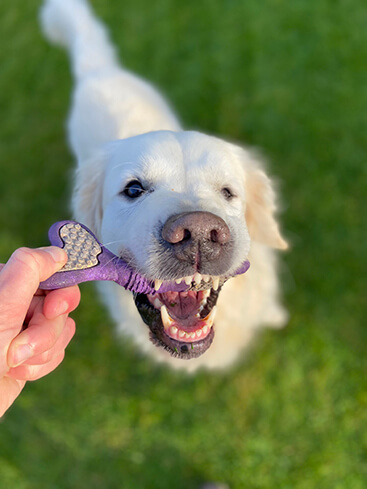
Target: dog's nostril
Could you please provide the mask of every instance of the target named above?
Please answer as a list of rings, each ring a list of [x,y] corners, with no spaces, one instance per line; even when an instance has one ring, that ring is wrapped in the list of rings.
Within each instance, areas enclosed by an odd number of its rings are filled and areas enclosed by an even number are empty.
[[[213,242],[217,242],[219,241],[218,237],[218,233],[217,230],[212,230],[210,234],[211,240]]]
[[[162,232],[162,236],[165,241],[174,245],[190,241],[192,238],[192,233],[188,226],[186,226],[186,223],[181,223],[179,219],[173,218],[168,221],[163,228]]]
[[[182,227],[171,227],[173,228],[164,229],[162,233],[164,240],[172,244],[177,244],[185,242],[190,241],[192,236],[190,230],[186,229]]]
[[[228,229],[226,225],[225,227],[219,227],[221,228],[211,230],[210,235],[211,241],[215,243],[224,244],[226,244],[230,239],[230,234]]]
[[[185,229],[183,234],[183,238],[182,241],[189,241],[191,238],[191,232],[187,229]]]

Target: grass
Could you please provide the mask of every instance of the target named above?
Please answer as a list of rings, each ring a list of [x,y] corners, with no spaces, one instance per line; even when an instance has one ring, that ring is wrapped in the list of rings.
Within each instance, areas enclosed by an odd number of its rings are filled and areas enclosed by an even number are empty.
[[[177,2],[173,0],[108,2],[96,0],[92,4],[108,25],[126,66],[162,87],[182,117],[184,125],[262,148],[273,173],[280,178],[284,204],[283,226],[292,244],[292,251],[285,256],[282,278],[291,319],[288,327],[281,331],[266,331],[240,364],[228,372],[187,377],[150,363],[126,339],[116,345],[112,322],[97,301],[93,285],[82,285],[82,303],[75,315],[79,329],[62,366],[49,377],[30,384],[0,424],[0,487],[16,489],[120,489],[192,489],[207,480],[225,481],[233,489],[346,489],[364,489],[367,483],[366,278],[366,202],[367,11],[362,0],[317,1],[243,0]],[[2,3],[0,7],[0,260],[4,262],[15,247],[23,245],[36,246],[46,244],[46,231],[51,223],[70,216],[68,202],[73,161],[65,142],[64,127],[72,83],[65,53],[49,46],[41,37],[37,22],[38,0]]]

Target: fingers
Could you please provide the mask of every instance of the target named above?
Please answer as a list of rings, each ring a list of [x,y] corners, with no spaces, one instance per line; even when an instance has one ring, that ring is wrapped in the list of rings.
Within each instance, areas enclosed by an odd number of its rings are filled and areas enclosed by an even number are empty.
[[[78,286],[47,292],[38,290],[40,282],[47,279],[63,266],[67,260],[67,255],[62,249],[55,247],[34,250],[22,248],[13,253],[7,264],[0,264],[0,417],[18,395],[27,380],[35,380],[46,375],[55,369],[63,360],[66,348],[75,333],[75,322],[67,315],[76,308],[80,300],[80,294]],[[28,326],[23,330],[24,323]]]
[[[7,377],[19,381],[32,381],[37,380],[47,375],[53,371],[61,364],[64,359],[65,351],[62,351],[58,356],[53,357],[51,361],[44,365],[39,366],[31,365],[21,365],[12,369],[8,372]]]
[[[43,341],[38,341],[30,357],[26,359],[19,365],[12,367],[6,375],[19,380],[36,380],[46,375],[52,371],[60,364],[63,359],[65,354],[65,350],[75,333],[75,322],[65,315],[59,317],[57,321],[63,321],[63,326],[60,333],[57,337],[53,331],[54,336],[50,335],[47,341],[43,338]],[[16,346],[13,358],[14,363],[19,361],[16,355]],[[33,339],[35,334],[34,332]]]
[[[48,247],[48,248],[33,250],[26,248],[21,248],[14,252],[6,265],[1,268],[0,275],[0,376],[1,378],[9,368],[6,362],[9,344],[21,329],[30,306],[35,304],[33,297],[37,290],[40,281],[46,279],[63,266],[67,259],[67,255],[62,249],[55,247]]]
[[[52,359],[58,355],[65,350],[68,345],[73,337],[75,333],[75,322],[70,318],[66,318],[64,326],[62,332],[58,338],[53,346],[49,349],[41,353],[34,355],[27,360],[21,365],[44,365],[52,361]]]
[[[63,289],[51,291],[38,291],[32,300],[26,315],[24,322],[27,325],[33,316],[36,309],[41,302],[43,305],[43,313],[47,319],[52,319],[60,315],[74,311],[79,304],[80,300],[80,291],[77,285]]]
[[[49,350],[54,346],[61,335],[65,326],[67,315],[66,313],[51,319],[46,318],[43,312],[43,302],[39,302],[29,323],[27,328],[15,337],[9,347],[7,357],[7,362],[10,367],[16,366],[32,357],[39,355]]]
[[[64,314],[68,314],[76,309],[79,304],[80,300],[80,289],[76,286],[66,288],[52,291],[47,294],[44,300],[43,311],[44,316],[48,319],[53,319],[60,315]]]

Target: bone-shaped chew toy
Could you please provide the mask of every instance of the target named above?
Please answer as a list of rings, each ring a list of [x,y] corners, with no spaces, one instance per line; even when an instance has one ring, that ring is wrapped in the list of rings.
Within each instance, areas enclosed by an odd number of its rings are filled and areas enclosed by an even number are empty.
[[[97,280],[108,281],[114,281],[126,289],[136,293],[153,294],[171,291],[182,292],[194,288],[195,285],[187,284],[183,280],[180,284],[175,281],[166,281],[162,283],[157,291],[154,287],[154,282],[148,280],[136,271],[123,260],[104,247],[87,227],[80,223],[72,221],[61,221],[53,224],[49,230],[49,239],[51,244],[64,249],[68,256],[68,261],[61,270],[57,272],[48,279],[40,283],[40,288],[46,290],[59,289],[84,282]],[[251,264],[246,260],[234,275],[245,273]]]

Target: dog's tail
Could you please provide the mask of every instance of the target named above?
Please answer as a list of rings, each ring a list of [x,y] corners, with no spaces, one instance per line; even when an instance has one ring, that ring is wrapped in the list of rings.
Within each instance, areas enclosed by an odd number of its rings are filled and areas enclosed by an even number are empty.
[[[116,67],[117,63],[113,47],[109,40],[107,33],[104,27],[96,18],[86,0],[46,0],[41,10],[41,23],[45,36],[52,42],[66,48],[70,53],[74,75],[78,79],[90,73],[103,69]]]

